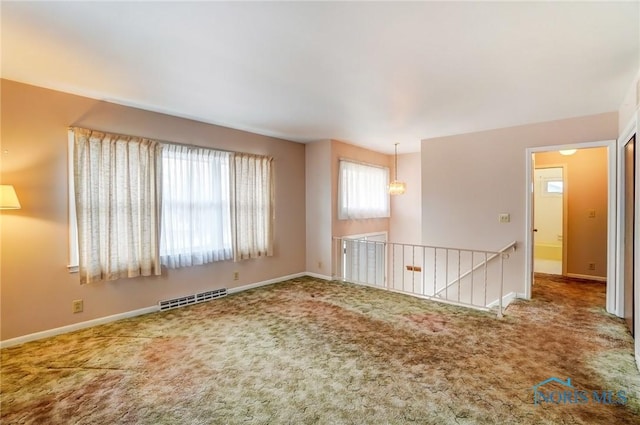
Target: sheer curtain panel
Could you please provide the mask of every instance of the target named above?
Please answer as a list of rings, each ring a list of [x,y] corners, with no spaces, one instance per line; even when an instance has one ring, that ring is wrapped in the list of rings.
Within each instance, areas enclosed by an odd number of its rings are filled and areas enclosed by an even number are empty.
[[[389,169],[383,167],[363,164],[340,159],[339,167],[338,218],[342,220],[351,219],[385,218],[390,216],[390,203],[387,188],[389,181]]]
[[[81,283],[140,276],[161,275],[158,234],[160,194],[156,179],[160,148],[156,141],[140,138],[108,134],[74,127],[74,176],[78,235],[79,269]]]
[[[234,153],[232,161],[231,183],[232,193],[232,206],[234,261],[273,255],[273,159],[269,157],[239,153]]]
[[[169,268],[173,268],[204,264],[216,261],[228,260],[232,258],[232,245],[229,164],[231,154],[227,152],[186,146],[168,144],[163,146],[162,159],[162,200],[161,262]]]

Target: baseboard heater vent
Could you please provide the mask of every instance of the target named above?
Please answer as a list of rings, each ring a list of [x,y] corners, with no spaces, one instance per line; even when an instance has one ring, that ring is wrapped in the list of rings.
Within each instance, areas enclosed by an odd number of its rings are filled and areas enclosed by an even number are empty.
[[[159,302],[160,309],[161,311],[181,307],[188,305],[199,303],[222,297],[227,296],[227,289],[225,288],[218,289],[204,292],[186,296],[162,301]]]

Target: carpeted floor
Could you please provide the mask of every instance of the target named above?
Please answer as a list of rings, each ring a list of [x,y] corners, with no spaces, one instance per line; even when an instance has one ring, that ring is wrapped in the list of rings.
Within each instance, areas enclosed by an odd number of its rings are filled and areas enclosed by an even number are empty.
[[[640,424],[640,378],[632,354],[633,341],[622,320],[604,312],[605,285],[540,276],[534,287],[534,300],[513,302],[502,320],[489,313],[477,312],[359,286],[301,278],[185,308],[135,318],[1,350],[1,424],[445,424]],[[550,399],[534,404],[534,386],[549,378],[570,379],[571,389],[555,381],[537,388]],[[607,398],[602,391],[613,391]]]

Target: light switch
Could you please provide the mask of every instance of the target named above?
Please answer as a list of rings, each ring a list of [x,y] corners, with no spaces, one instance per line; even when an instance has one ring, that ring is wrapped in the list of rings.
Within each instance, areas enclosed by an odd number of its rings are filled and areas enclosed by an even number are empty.
[[[502,223],[509,223],[510,221],[510,214],[508,213],[500,213],[499,216],[499,222]]]

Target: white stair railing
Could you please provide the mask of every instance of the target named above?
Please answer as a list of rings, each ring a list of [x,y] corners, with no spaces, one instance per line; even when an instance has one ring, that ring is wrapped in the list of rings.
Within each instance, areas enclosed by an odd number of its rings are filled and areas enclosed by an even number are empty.
[[[515,251],[516,245],[516,241],[513,241],[495,253],[490,255],[479,263],[475,265],[470,269],[464,273],[459,277],[455,278],[448,283],[444,288],[436,292],[435,296],[440,296],[442,292],[451,287],[459,283],[463,279],[483,267],[489,262],[495,259],[500,255],[504,255],[509,251]]]
[[[346,237],[334,237],[333,279],[367,285],[437,301],[445,302],[481,310],[491,310],[490,305],[497,305],[497,313],[501,318],[503,311],[504,283],[504,260],[509,257],[508,250],[515,250],[516,243],[512,242],[498,251],[487,251],[422,245],[404,244]]]

